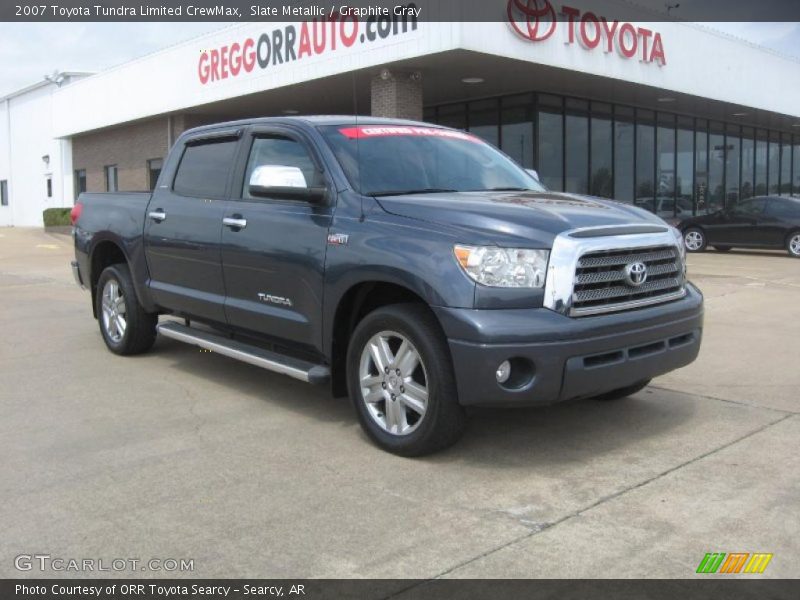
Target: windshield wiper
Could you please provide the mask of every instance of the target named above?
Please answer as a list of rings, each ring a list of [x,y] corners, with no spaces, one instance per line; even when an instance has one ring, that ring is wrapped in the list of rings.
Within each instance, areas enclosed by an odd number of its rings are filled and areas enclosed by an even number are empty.
[[[422,188],[424,189],[404,190],[395,190],[372,192],[367,194],[376,197],[385,196],[406,195],[430,193],[440,193],[457,192],[459,190],[443,188]]]

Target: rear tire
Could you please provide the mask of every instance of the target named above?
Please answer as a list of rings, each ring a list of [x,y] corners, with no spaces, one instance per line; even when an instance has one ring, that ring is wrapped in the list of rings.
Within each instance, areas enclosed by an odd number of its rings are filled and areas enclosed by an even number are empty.
[[[108,349],[116,354],[123,355],[132,355],[145,352],[151,348],[155,341],[158,315],[146,312],[141,306],[136,295],[129,269],[126,264],[115,264],[108,267],[101,273],[96,290],[96,302],[100,331]]]
[[[372,441],[386,451],[403,456],[422,456],[445,448],[456,442],[462,434],[466,423],[465,412],[459,404],[453,367],[448,345],[436,319],[426,306],[419,304],[399,304],[379,308],[365,316],[357,325],[351,337],[347,355],[347,369],[348,389],[361,425]]]
[[[605,401],[612,401],[627,397],[639,392],[649,385],[652,379],[648,379],[623,388],[615,390],[593,397],[594,400]]]
[[[696,227],[690,227],[683,232],[683,239],[685,248],[689,252],[704,252],[707,246],[707,239],[703,230]]]
[[[800,230],[790,233],[787,237],[786,248],[789,255],[795,258],[800,258]]]

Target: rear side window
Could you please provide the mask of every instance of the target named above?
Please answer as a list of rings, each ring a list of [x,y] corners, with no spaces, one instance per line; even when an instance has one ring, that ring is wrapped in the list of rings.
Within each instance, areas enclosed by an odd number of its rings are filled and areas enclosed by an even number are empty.
[[[174,180],[173,187],[174,192],[181,195],[193,197],[221,197],[225,195],[228,176],[233,162],[238,140],[227,140],[193,145],[188,145],[185,149]]]
[[[774,217],[800,220],[800,201],[794,201],[782,199],[771,199],[769,204],[768,213]]]

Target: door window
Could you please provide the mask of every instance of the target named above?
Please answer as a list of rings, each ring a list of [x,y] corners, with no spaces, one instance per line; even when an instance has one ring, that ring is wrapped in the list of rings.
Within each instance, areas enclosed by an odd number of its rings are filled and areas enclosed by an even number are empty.
[[[744,201],[737,205],[732,212],[735,216],[752,217],[761,215],[764,209],[766,202],[766,198],[757,198]]]
[[[281,137],[263,137],[254,139],[249,158],[244,180],[243,199],[253,199],[248,190],[251,175],[256,168],[262,166],[272,166],[295,167],[301,171],[309,188],[320,184],[318,171],[306,148],[299,142],[289,138]]]
[[[176,194],[192,197],[220,198],[225,196],[228,177],[233,160],[238,140],[224,140],[186,146],[173,183],[173,189]]]
[[[776,199],[772,198],[768,206],[767,215],[778,218],[795,219],[800,220],[800,201],[795,201],[783,199]]]

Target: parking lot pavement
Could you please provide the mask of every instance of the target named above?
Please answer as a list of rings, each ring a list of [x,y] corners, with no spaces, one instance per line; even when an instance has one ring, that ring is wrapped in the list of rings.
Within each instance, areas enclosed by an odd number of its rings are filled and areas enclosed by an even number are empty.
[[[433,457],[411,460],[379,452],[361,433],[350,405],[320,389],[163,338],[149,355],[123,359],[106,351],[91,313],[89,296],[73,285],[69,270],[70,238],[29,230],[0,229],[0,412],[0,491],[0,577],[77,575],[81,573],[19,573],[13,557],[27,552],[66,558],[194,558],[194,572],[168,575],[204,577],[691,577],[706,552],[773,552],[765,577],[799,577],[800,428],[796,340],[800,338],[800,262],[776,253],[710,253],[690,256],[690,276],[706,293],[707,311],[703,350],[696,364],[659,379],[641,393],[618,402],[571,402],[544,409],[475,411],[464,439],[454,448]],[[140,572],[133,575],[164,577],[164,572]]]

